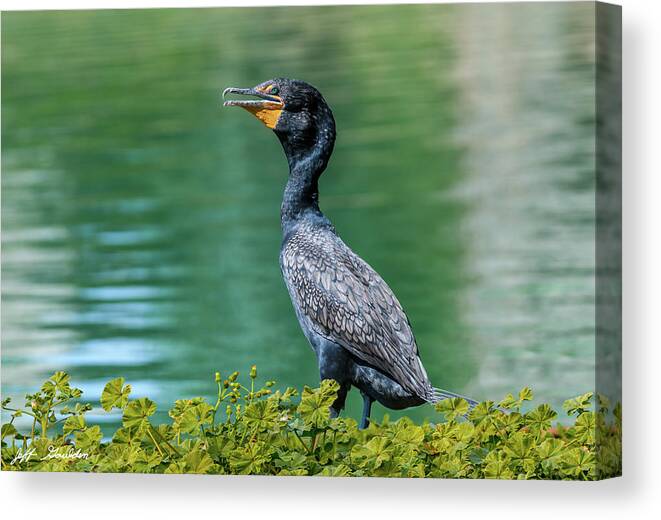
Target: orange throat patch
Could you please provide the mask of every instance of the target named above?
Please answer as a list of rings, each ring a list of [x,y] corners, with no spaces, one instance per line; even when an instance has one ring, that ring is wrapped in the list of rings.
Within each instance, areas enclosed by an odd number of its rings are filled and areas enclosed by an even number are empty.
[[[242,107],[251,113],[266,125],[269,129],[274,129],[282,112],[283,105],[282,103],[266,101],[258,106],[251,105]]]

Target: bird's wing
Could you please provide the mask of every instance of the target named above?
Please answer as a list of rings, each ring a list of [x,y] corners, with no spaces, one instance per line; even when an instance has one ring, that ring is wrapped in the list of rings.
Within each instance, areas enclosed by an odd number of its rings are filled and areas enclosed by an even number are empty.
[[[408,319],[400,303],[384,280],[365,262],[348,248],[341,239],[330,231],[322,233],[297,233],[286,243],[281,255],[281,265],[286,283],[294,302],[316,332],[322,336],[344,347],[354,355],[390,376],[406,389],[424,399],[433,400],[433,391],[419,357],[418,350]]]

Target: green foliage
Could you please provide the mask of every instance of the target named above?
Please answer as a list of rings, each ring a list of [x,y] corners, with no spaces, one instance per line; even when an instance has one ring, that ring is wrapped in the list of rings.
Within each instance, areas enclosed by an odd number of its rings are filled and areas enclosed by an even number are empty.
[[[621,474],[621,405],[612,408],[605,398],[588,393],[566,401],[564,408],[575,420],[570,426],[552,425],[558,414],[546,403],[522,412],[524,402],[533,400],[532,390],[525,388],[515,397],[510,393],[497,405],[487,400],[469,411],[468,402],[457,397],[437,403],[438,421],[415,425],[408,417],[392,422],[386,417],[381,424],[374,422],[365,430],[358,430],[355,421],[350,417],[331,418],[329,411],[339,388],[335,381],[323,380],[318,389],[304,388],[299,401],[295,403],[296,389],[271,391],[275,382],[269,381],[260,389],[254,388],[258,370],[250,368],[248,387],[240,383],[238,371],[224,379],[216,372],[217,397],[214,405],[199,397],[177,400],[169,411],[170,423],[158,425],[152,423],[157,404],[145,397],[130,400],[131,387],[121,377],[110,381],[104,388],[99,404],[107,412],[119,408],[123,422],[110,439],[104,439],[99,425],[88,425],[85,416],[92,406],[78,401],[83,392],[70,386],[69,375],[59,371],[49,378],[36,393],[27,395],[24,408],[11,408],[9,399],[2,402],[2,408],[11,412],[11,422],[2,425],[2,470],[230,474],[526,479],[569,479],[592,480]],[[14,420],[24,415],[33,419],[30,431],[21,432]]]
[[[324,428],[329,424],[330,418],[330,413],[329,408],[335,400],[339,389],[339,384],[333,380],[323,380],[319,389],[312,389],[306,386],[303,391],[300,403],[298,407],[298,411],[307,428]]]
[[[102,393],[100,401],[102,406],[105,411],[110,411],[114,407],[121,409],[125,407],[128,402],[129,395],[131,391],[131,385],[124,385],[124,378],[120,377],[112,380],[106,384]]]
[[[449,398],[439,402],[435,406],[435,408],[438,412],[443,413],[448,420],[453,420],[460,416],[464,416],[469,410],[469,406],[466,400],[459,398]]]

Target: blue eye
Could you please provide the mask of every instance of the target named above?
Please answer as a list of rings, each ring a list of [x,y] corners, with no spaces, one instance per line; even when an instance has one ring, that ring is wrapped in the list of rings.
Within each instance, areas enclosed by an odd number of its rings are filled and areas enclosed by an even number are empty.
[[[277,95],[279,93],[279,89],[277,87],[273,87],[270,91],[269,93],[273,95]]]

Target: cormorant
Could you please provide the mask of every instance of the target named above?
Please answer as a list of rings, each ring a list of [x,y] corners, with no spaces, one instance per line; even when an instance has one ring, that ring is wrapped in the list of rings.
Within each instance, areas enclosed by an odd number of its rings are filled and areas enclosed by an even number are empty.
[[[326,167],[334,147],[336,133],[335,122],[330,108],[318,90],[303,81],[276,77],[251,88],[226,88],[223,94],[251,95],[254,99],[226,100],[223,106],[239,106],[252,113],[278,136],[289,164],[289,174],[281,206],[281,223],[283,237],[280,254],[280,267],[298,319],[304,333],[317,356],[321,379],[335,379],[340,385],[337,399],[331,407],[331,416],[336,417],[344,407],[347,394],[352,385],[359,389],[363,398],[363,410],[360,428],[367,427],[374,399],[390,409],[401,409],[451,397],[461,397],[467,400],[471,408],[478,403],[460,395],[433,387],[423,366],[409,321],[400,303],[384,280],[344,243],[327,217],[320,211],[318,201],[318,179]]]

